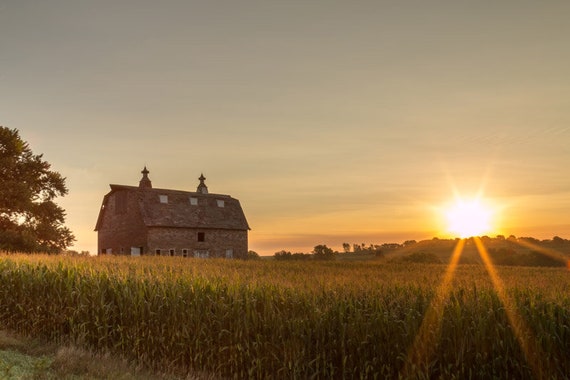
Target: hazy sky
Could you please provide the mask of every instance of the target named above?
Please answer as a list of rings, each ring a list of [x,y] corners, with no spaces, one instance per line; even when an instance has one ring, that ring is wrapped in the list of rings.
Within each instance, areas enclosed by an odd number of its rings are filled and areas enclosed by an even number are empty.
[[[66,178],[70,193],[58,202],[68,211],[67,223],[78,239],[74,249],[96,252],[95,222],[110,183],[137,185],[145,164],[155,187],[194,191],[202,171],[211,192],[229,194],[240,200],[251,227],[250,248],[268,256],[281,249],[307,252],[318,243],[340,249],[341,243],[382,243],[444,236],[439,205],[451,201],[455,191],[468,198],[484,190],[484,196],[499,207],[495,221],[498,233],[549,238],[555,235],[570,237],[570,29],[570,1],[318,1],[172,1],[0,0],[0,125],[19,129],[22,137]]]

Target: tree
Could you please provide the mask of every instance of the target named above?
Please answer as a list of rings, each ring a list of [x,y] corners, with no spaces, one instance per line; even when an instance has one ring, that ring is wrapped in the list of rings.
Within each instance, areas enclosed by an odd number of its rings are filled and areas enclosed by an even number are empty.
[[[258,253],[252,250],[249,250],[247,253],[247,260],[255,260],[260,259],[260,257]]]
[[[333,250],[325,245],[318,245],[314,247],[313,252],[314,258],[320,260],[330,260],[334,259],[335,253]]]
[[[291,252],[283,250],[274,253],[274,258],[277,260],[290,260],[292,255]]]
[[[42,159],[43,155],[34,155],[27,142],[21,140],[18,129],[11,129],[0,126],[0,250],[9,251],[59,253],[71,244],[75,239],[70,230],[64,226],[65,218],[65,211],[54,202],[55,197],[66,195],[68,191],[65,185],[65,179],[57,172],[50,170],[51,165]]]

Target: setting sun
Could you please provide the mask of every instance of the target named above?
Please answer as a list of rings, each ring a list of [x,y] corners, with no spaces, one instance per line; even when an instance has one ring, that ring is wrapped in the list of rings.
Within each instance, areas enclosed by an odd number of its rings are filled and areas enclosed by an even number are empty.
[[[481,235],[490,231],[491,227],[491,218],[493,214],[490,207],[482,203],[479,199],[467,200],[459,199],[447,209],[445,213],[448,225],[448,231],[462,238]]]

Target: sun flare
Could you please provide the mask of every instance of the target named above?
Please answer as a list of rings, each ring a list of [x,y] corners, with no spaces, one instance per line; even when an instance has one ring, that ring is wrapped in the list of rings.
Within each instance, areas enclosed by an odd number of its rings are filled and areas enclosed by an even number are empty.
[[[445,213],[448,225],[448,231],[462,238],[482,235],[491,231],[491,221],[493,213],[489,205],[484,204],[480,199],[466,200],[458,199],[455,203],[448,207]]]

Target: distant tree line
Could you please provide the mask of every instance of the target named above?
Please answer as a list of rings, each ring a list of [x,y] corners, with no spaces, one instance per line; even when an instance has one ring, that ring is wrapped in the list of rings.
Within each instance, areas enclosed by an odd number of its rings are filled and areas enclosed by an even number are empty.
[[[363,243],[361,244],[355,244],[343,243],[343,252],[336,251],[326,245],[320,244],[321,245],[316,245],[310,253],[300,253],[302,252],[293,253],[289,251],[283,250],[276,252],[273,257],[277,260],[333,260],[337,258],[350,253],[354,254],[369,255],[373,255],[376,257],[384,257],[383,249],[392,249],[396,246],[400,247],[400,244],[387,244],[379,245],[371,244],[367,245]]]
[[[307,253],[298,252],[294,253],[286,250],[275,252],[273,256],[275,260],[283,261],[296,260],[324,260],[370,258],[380,258],[389,257],[391,261],[414,263],[446,263],[449,259],[442,252],[450,254],[453,247],[459,239],[441,239],[436,237],[430,240],[417,241],[413,240],[407,240],[402,243],[369,244],[361,243],[342,243],[342,252],[336,251],[323,244],[316,245],[311,252]],[[570,240],[555,236],[551,239],[540,240],[535,238],[497,235],[496,237],[482,236],[480,238],[486,248],[492,261],[496,265],[529,266],[566,266],[570,259]],[[473,238],[466,239],[467,246],[474,245]],[[547,254],[548,250],[556,252],[557,254]],[[471,260],[464,263],[473,263]]]
[[[333,260],[340,253],[330,248],[325,245],[316,245],[311,253],[292,253],[288,251],[282,250],[274,254],[274,258],[277,260]]]
[[[570,246],[570,240],[555,236],[551,239],[545,239],[541,240],[533,237],[517,237],[514,235],[509,235],[507,238],[503,235],[498,235],[494,238],[487,236],[481,236],[480,238],[483,243],[496,243],[503,242],[517,244],[522,244],[526,243],[535,245],[543,247],[548,246]]]

